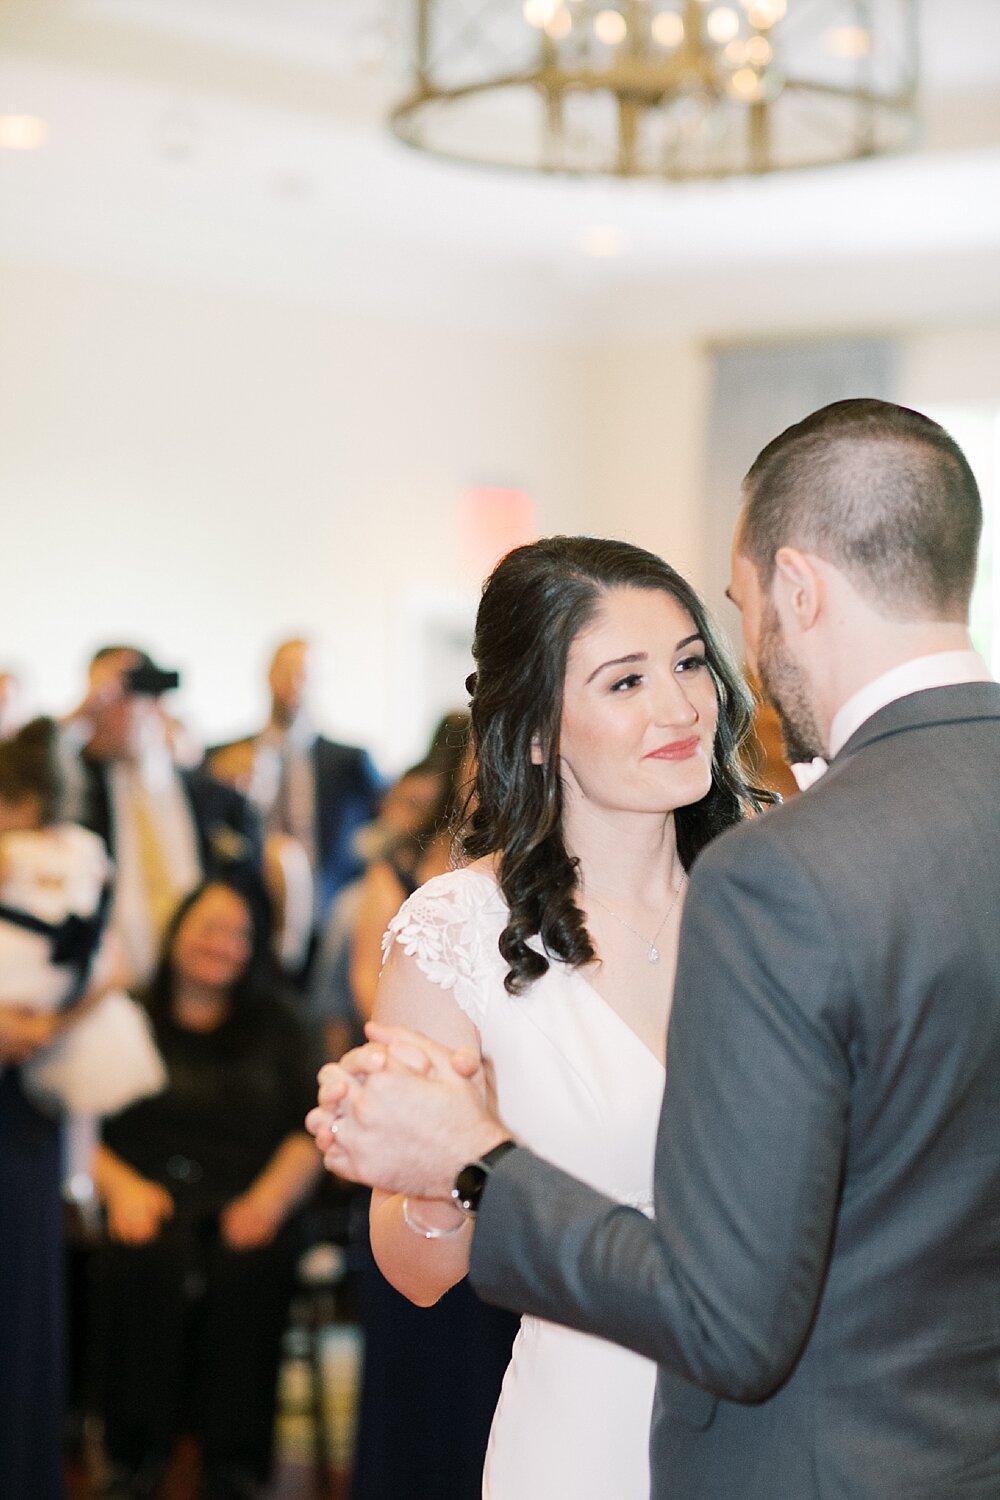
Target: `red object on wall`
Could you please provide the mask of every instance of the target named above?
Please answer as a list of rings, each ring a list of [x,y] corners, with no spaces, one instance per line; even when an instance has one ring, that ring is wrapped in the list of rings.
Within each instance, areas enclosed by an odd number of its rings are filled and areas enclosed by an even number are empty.
[[[491,486],[480,486],[466,491],[459,500],[459,535],[465,565],[479,578],[484,578],[502,557],[514,548],[536,539],[537,533],[534,500],[522,490]]]

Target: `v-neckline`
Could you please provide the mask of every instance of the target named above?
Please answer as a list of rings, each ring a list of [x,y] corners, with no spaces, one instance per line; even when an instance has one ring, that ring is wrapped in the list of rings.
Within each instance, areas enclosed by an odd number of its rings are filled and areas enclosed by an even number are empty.
[[[657,1055],[628,1023],[600,993],[580,968],[566,963],[545,951],[542,944],[544,955],[549,963],[578,983],[584,986],[590,996],[632,1040],[641,1051],[655,1066],[661,1075],[665,1075],[666,1062]],[[490,884],[499,904],[507,911],[507,904],[495,876],[486,870],[465,866],[467,873],[477,876]]]
[[[641,1050],[655,1065],[662,1074],[666,1072],[666,1060],[660,1058],[628,1023],[601,994],[582,970],[553,959],[550,955],[546,955],[550,963],[558,963],[561,969],[585,987],[591,997],[618,1025],[635,1043]]]

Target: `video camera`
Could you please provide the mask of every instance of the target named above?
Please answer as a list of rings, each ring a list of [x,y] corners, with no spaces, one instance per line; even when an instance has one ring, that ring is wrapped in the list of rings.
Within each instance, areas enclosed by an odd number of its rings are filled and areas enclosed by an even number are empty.
[[[177,688],[180,683],[180,674],[176,671],[165,670],[158,667],[149,659],[127,670],[123,677],[123,684],[126,691],[138,696],[156,698],[166,692]]]

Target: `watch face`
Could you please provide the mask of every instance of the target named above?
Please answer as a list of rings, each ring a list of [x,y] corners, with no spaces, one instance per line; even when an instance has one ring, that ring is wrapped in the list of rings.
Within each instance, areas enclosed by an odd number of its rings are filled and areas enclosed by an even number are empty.
[[[456,1177],[452,1192],[452,1199],[465,1213],[473,1215],[477,1212],[485,1185],[490,1172],[506,1153],[513,1149],[516,1143],[511,1139],[507,1139],[490,1149],[479,1159],[463,1167]]]
[[[488,1173],[487,1168],[478,1162],[465,1165],[456,1178],[452,1193],[453,1198],[457,1205],[467,1213],[473,1213],[477,1211]]]

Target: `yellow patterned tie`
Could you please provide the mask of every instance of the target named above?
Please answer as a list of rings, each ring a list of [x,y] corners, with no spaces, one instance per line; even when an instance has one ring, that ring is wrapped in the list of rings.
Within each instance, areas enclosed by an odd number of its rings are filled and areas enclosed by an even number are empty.
[[[151,921],[157,941],[161,938],[178,902],[180,895],[167,858],[160,832],[148,792],[142,786],[135,786],[133,808],[142,876]]]

